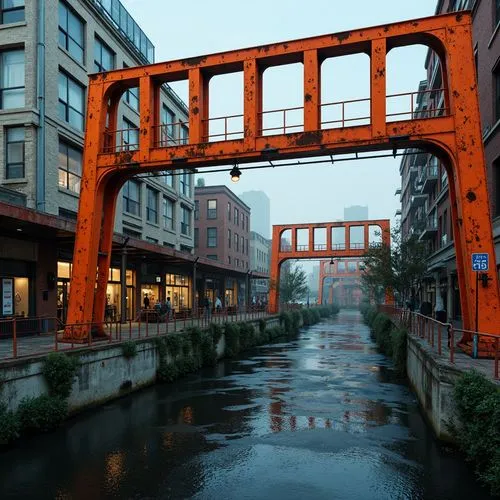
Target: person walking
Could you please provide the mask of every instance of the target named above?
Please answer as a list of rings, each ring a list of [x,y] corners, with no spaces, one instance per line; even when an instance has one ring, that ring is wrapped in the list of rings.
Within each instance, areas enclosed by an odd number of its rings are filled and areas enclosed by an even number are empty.
[[[150,300],[147,294],[144,295],[143,304],[145,309],[149,309],[150,304]]]
[[[217,296],[215,303],[215,308],[217,313],[220,313],[222,308],[222,303],[219,296]]]
[[[168,296],[166,302],[166,321],[169,321],[170,319],[171,314],[172,310],[172,306],[170,296]]]
[[[205,318],[206,316],[207,320],[210,316],[210,300],[208,296],[207,295],[204,299]]]

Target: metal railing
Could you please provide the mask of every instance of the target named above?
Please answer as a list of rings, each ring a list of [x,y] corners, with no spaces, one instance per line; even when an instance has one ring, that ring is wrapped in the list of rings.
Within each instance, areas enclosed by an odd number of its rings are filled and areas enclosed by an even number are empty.
[[[409,119],[411,120],[443,116],[449,113],[449,108],[444,107],[445,88],[386,95],[386,121],[390,122]],[[321,116],[320,129],[326,129],[367,125],[371,124],[370,97],[318,104]],[[259,112],[260,128],[257,133],[261,136],[302,132],[304,128],[304,106],[266,110]],[[244,138],[244,113],[206,118],[204,122],[208,129],[207,135],[203,136],[202,140],[208,142],[235,140]],[[187,123],[180,121],[153,127],[154,139],[154,147],[166,147],[183,145],[189,143]],[[115,152],[132,151],[138,149],[139,131],[136,127],[106,132],[103,152]],[[429,105],[423,110],[418,102],[422,96],[428,96]]]
[[[480,341],[486,339],[490,339],[488,342],[491,348],[490,353],[493,359],[493,378],[499,380],[500,336],[492,334],[485,333],[455,328],[451,322],[441,322],[429,316],[403,308],[386,305],[379,305],[378,309],[391,317],[394,323],[407,329],[410,334],[426,341],[433,351],[437,352],[438,355],[449,359],[450,363],[455,364],[456,352],[459,349],[465,334],[473,339],[473,349],[476,348],[476,355],[472,357],[477,357],[477,351]]]
[[[201,308],[173,311],[168,314],[152,309],[143,309],[134,320],[130,319],[124,323],[117,321],[109,321],[78,324],[63,324],[58,318],[50,317],[22,318],[15,317],[0,320],[0,361],[46,355],[51,352],[68,351],[102,345],[117,344],[130,340],[135,340],[176,333],[191,327],[207,328],[210,323],[223,324],[227,322],[252,321],[269,316],[267,306],[255,306],[244,307]],[[86,332],[84,338],[77,338],[82,331]]]

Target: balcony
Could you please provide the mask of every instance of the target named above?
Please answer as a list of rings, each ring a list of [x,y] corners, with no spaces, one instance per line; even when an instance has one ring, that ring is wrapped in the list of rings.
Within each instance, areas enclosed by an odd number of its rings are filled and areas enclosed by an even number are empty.
[[[428,198],[428,194],[417,193],[411,196],[410,207],[411,210],[415,210],[419,208],[420,207],[424,206]]]
[[[438,165],[428,165],[423,168],[421,175],[419,179],[421,186],[421,192],[427,194],[431,193],[434,189],[437,183],[438,179]]]
[[[396,189],[395,194],[395,196],[401,195],[401,188],[397,188],[399,189]]]
[[[437,219],[435,218],[431,218],[426,221],[426,222],[422,232],[420,235],[420,240],[428,240],[434,238],[437,233],[438,229],[437,224]]]

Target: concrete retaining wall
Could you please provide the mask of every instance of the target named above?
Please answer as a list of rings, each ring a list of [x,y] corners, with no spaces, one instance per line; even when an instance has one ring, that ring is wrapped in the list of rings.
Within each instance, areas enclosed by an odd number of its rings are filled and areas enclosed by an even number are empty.
[[[68,355],[79,357],[80,362],[68,402],[71,414],[88,407],[97,405],[154,383],[156,379],[156,372],[160,361],[153,339],[137,340],[137,355],[128,359],[123,356],[121,345],[106,345],[79,350]],[[36,397],[48,392],[48,387],[42,374],[43,358],[10,361],[4,363],[0,370],[0,399],[7,404],[9,409],[16,410],[22,399],[26,397]],[[216,347],[218,358],[223,358],[225,350],[225,338],[223,334]],[[278,317],[267,319],[267,326],[271,327],[279,323]],[[171,359],[167,355],[167,362],[171,363]],[[257,329],[259,322],[253,322]]]
[[[455,411],[452,392],[455,382],[462,373],[447,361],[436,357],[424,342],[417,338],[408,335],[407,368],[407,372],[409,380],[421,406],[424,415],[440,440],[454,441],[448,430],[447,424],[451,421]]]

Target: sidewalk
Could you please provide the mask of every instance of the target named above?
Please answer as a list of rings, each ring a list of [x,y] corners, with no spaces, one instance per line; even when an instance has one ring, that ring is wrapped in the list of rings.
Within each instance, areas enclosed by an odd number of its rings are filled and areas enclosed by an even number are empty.
[[[98,348],[98,347],[130,340],[155,337],[159,335],[172,334],[194,326],[205,328],[211,323],[222,324],[226,322],[235,322],[257,320],[261,318],[268,318],[272,316],[264,312],[250,312],[231,315],[220,315],[214,314],[209,317],[191,318],[166,322],[142,323],[137,322],[119,323],[110,324],[105,330],[109,338],[105,339],[91,339],[91,343],[70,343],[62,342],[62,331],[54,332],[16,338],[16,356],[14,356],[14,343],[13,338],[0,339],[0,362],[13,359],[33,357],[43,355],[56,351],[65,351],[86,349],[90,347]]]

